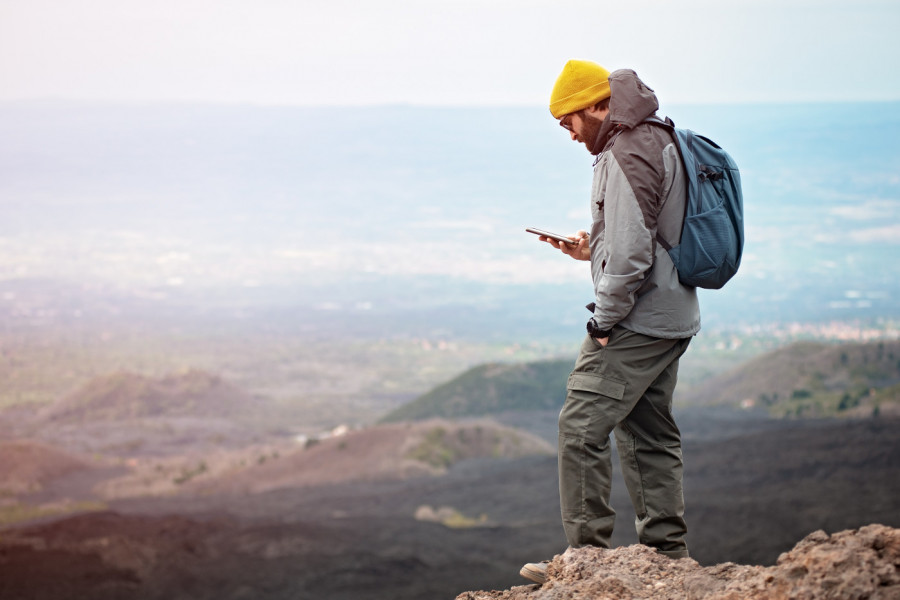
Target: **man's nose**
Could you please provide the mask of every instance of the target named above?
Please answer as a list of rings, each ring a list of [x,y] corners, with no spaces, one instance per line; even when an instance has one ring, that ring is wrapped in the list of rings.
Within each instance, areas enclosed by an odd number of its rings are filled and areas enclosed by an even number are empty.
[[[570,130],[570,136],[572,141],[577,141],[577,135],[575,131],[574,130]]]

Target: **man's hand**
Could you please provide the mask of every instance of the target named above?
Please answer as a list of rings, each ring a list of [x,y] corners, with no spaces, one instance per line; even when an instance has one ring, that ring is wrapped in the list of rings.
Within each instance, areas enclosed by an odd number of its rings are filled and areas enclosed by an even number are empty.
[[[595,341],[605,348],[609,342],[609,337],[604,337],[606,338],[594,338]]]
[[[589,234],[583,230],[579,230],[576,234],[567,237],[573,241],[573,245],[551,239],[544,236],[539,236],[539,241],[548,243],[576,260],[589,261],[590,259]]]

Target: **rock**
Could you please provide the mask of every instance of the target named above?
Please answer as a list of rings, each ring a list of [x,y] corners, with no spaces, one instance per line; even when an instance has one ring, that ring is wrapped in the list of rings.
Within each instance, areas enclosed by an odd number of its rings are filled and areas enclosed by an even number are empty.
[[[553,559],[547,568],[548,580],[543,586],[523,585],[500,591],[464,592],[456,600],[560,600],[574,598],[589,598],[596,600],[654,599],[659,600],[864,600],[900,600],[900,529],[874,524],[855,530],[844,531],[830,535],[818,530],[799,542],[792,550],[781,555],[775,565],[768,567],[739,565],[732,563],[703,567],[691,559],[671,560],[644,546],[636,545],[607,550],[593,547],[570,549]]]

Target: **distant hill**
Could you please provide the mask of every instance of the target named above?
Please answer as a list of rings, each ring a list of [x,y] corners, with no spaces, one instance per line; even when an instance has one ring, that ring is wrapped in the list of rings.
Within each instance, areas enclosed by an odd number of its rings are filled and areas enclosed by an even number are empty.
[[[381,422],[393,422],[407,420],[418,420],[436,417],[449,418],[472,417],[515,411],[542,410],[557,408],[561,406],[565,396],[566,381],[574,363],[571,359],[563,360],[540,361],[523,364],[486,364],[471,369],[385,416]]]
[[[882,414],[900,414],[900,340],[868,343],[830,344],[811,342],[799,342],[760,356],[722,375],[709,380],[691,390],[687,399],[692,404],[710,405],[717,404],[765,407],[773,416],[810,417],[834,416],[841,414],[849,416],[868,416]]]
[[[444,473],[448,467],[462,460],[476,458],[514,458],[532,455],[552,455],[556,450],[545,441],[526,432],[486,421],[451,422],[437,419],[414,423],[385,424],[343,433],[268,459],[208,478],[200,476],[185,488],[206,494],[227,492],[258,493],[273,490],[349,482],[366,482],[403,479]]]
[[[64,423],[84,423],[102,421],[116,421],[139,418],[158,417],[228,417],[244,415],[258,410],[261,401],[217,376],[201,370],[194,369],[161,377],[151,377],[129,372],[118,372],[95,378],[42,411],[39,417],[43,422]]]
[[[720,405],[749,408],[762,407],[775,417],[804,417],[900,415],[900,340],[868,343],[834,344],[799,342],[765,354],[692,388],[678,388],[682,405]],[[572,367],[572,360],[554,360],[515,365],[488,364],[476,367],[388,414],[383,422],[443,417],[448,418],[489,415],[519,411],[559,409],[564,401],[567,377]]]
[[[268,438],[287,439],[293,437],[296,424],[302,422],[302,405],[290,406],[268,397],[252,394],[216,375],[197,368],[157,377],[122,371],[95,377],[49,404],[23,404],[0,410],[0,438],[38,440],[80,455],[128,458],[155,456],[184,457],[236,449],[265,443]]]
[[[30,440],[17,440],[13,441],[0,442],[0,497],[38,492],[47,482],[74,472],[94,468],[89,461],[43,443]]]

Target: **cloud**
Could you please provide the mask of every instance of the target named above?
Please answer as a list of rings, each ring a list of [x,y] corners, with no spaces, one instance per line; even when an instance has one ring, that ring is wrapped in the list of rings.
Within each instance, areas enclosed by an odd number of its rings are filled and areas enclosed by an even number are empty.
[[[829,214],[840,218],[860,221],[869,220],[885,220],[893,218],[897,208],[897,201],[876,199],[865,201],[859,204],[851,204],[835,207],[828,210]]]
[[[900,223],[888,226],[854,230],[849,233],[850,240],[857,243],[877,243],[900,244]]]

